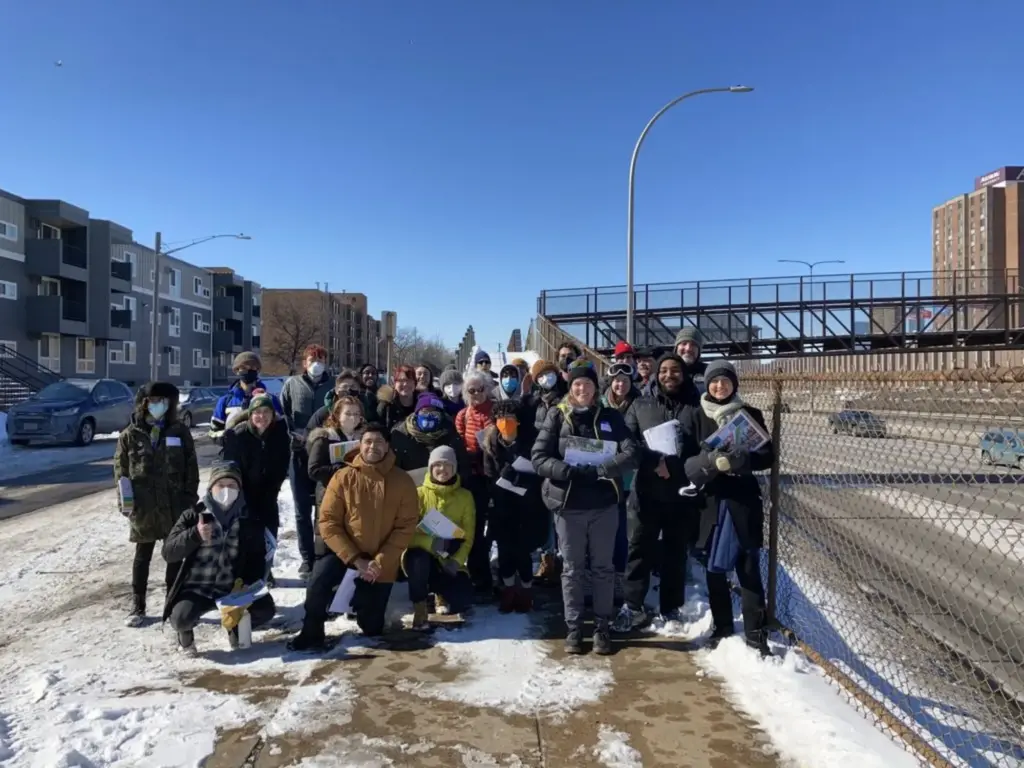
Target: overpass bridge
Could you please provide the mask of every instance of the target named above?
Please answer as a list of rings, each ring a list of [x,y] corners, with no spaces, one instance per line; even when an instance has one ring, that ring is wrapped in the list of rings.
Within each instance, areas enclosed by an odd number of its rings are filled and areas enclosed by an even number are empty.
[[[902,350],[938,351],[954,349],[995,350],[1024,348],[1024,300],[1017,270],[975,270],[971,271],[850,274],[641,284],[635,289],[635,338],[637,346],[670,347],[679,328],[696,325],[707,339],[707,351],[732,358],[787,357],[856,354]],[[626,338],[627,296],[625,285],[543,290],[537,300],[538,325],[553,326],[560,332],[581,341],[599,355],[608,356],[617,341]]]

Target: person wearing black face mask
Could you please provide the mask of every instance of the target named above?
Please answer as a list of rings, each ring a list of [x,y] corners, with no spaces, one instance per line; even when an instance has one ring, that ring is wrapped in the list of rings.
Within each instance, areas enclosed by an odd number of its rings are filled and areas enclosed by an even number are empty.
[[[559,347],[557,363],[563,379],[566,383],[566,392],[568,389],[567,385],[569,371],[573,363],[582,356],[582,352],[574,343],[569,343]]]
[[[426,469],[429,465],[430,454],[436,447],[447,446],[454,450],[457,458],[457,470],[464,483],[470,476],[471,468],[468,454],[456,430],[452,418],[446,413],[443,401],[435,395],[427,393],[419,396],[413,413],[393,428],[391,435],[391,448],[396,458],[396,466],[408,472]]]
[[[254,392],[258,390],[266,391],[266,387],[260,379],[261,361],[257,354],[250,351],[238,353],[233,362],[233,368],[238,378],[231,386],[228,392],[219,399],[211,417],[210,437],[218,442],[229,421],[236,415],[247,411]],[[275,412],[283,416],[283,410],[280,402],[276,396],[271,395]]]

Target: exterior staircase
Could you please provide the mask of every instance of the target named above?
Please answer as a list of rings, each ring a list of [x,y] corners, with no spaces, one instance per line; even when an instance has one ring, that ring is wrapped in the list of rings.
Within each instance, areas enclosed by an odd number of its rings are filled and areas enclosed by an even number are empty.
[[[41,365],[37,361],[4,347],[0,352],[0,410],[5,411],[15,404],[38,392],[46,386],[62,379],[60,375]]]

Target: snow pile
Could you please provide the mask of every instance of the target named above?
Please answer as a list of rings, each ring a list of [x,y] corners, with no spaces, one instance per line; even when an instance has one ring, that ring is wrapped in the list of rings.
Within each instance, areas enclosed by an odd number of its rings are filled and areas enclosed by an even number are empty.
[[[402,681],[400,688],[421,696],[499,710],[511,714],[530,714],[541,713],[562,716],[583,705],[598,701],[611,687],[613,679],[609,663],[596,657],[579,659],[563,663],[549,658],[549,650],[534,638],[533,627],[528,616],[514,614],[503,615],[490,607],[477,609],[470,624],[447,633],[436,644],[445,654],[446,666],[460,670],[461,674],[454,682],[433,684]]]
[[[531,366],[541,357],[536,351],[512,352],[513,353],[505,352],[492,354],[489,350],[484,349],[477,344],[472,347],[463,375],[467,375],[473,371],[475,367],[473,361],[478,351],[483,350],[490,356],[492,363],[492,371],[497,373],[503,365],[508,364],[511,360],[520,358],[524,360]]]
[[[629,738],[628,734],[618,731],[606,725],[602,725],[599,730],[599,743],[592,752],[600,763],[608,768],[642,768],[643,763],[639,752],[627,743]]]

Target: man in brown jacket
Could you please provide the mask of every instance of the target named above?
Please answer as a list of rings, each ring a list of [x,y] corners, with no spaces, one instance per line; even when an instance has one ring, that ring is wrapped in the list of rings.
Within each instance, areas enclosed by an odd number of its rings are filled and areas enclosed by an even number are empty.
[[[390,449],[385,428],[377,423],[365,427],[358,447],[345,455],[345,466],[332,476],[319,510],[319,531],[327,548],[326,553],[318,558],[307,583],[303,629],[288,645],[292,650],[301,651],[319,649],[325,646],[325,620],[336,590],[350,569],[358,572],[352,604],[360,628],[365,636],[378,636],[383,633],[386,607],[399,570],[402,554],[411,542],[419,521],[419,504],[415,482],[407,473],[395,466],[395,455]]]

